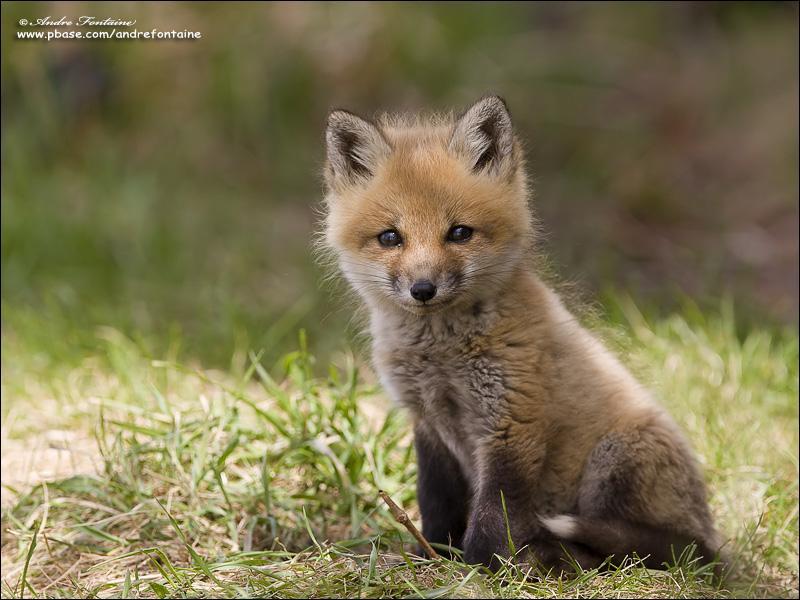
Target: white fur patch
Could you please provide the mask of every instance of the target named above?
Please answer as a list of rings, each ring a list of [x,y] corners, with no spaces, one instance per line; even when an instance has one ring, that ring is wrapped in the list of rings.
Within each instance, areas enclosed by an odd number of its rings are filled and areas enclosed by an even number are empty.
[[[577,521],[574,517],[566,515],[558,515],[550,517],[539,517],[542,525],[555,535],[559,537],[568,539],[575,535],[577,531],[578,525]]]

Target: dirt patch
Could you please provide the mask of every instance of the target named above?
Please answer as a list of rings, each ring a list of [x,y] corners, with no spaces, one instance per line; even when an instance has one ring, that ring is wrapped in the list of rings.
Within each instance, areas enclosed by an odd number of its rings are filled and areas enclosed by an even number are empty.
[[[2,438],[2,489],[0,493],[0,503],[4,509],[13,504],[17,497],[39,483],[67,478],[78,474],[87,475],[97,474],[103,466],[95,438],[84,431],[53,430],[26,435],[25,439]]]

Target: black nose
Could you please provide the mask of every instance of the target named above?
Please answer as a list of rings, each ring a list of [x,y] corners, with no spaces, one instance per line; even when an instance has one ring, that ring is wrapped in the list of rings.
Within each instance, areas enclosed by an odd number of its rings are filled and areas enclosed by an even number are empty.
[[[419,301],[425,302],[431,299],[436,295],[437,289],[434,284],[427,280],[421,280],[416,282],[411,286],[410,291],[413,298]]]

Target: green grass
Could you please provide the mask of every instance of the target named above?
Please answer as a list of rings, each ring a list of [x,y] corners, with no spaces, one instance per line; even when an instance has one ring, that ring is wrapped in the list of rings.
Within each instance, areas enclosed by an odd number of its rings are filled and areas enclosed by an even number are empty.
[[[4,596],[100,597],[245,596],[282,597],[612,597],[763,597],[798,595],[798,339],[796,333],[757,331],[737,335],[730,310],[708,318],[687,307],[683,314],[649,322],[628,303],[618,303],[616,317],[624,326],[604,326],[606,337],[636,373],[656,389],[688,434],[702,461],[711,492],[712,509],[736,560],[735,575],[721,587],[712,584],[704,571],[689,563],[656,573],[631,564],[606,575],[589,570],[572,579],[526,579],[511,563],[494,575],[458,562],[425,560],[411,555],[412,541],[379,501],[378,489],[384,489],[417,521],[414,456],[404,415],[390,410],[367,369],[360,373],[355,358],[344,358],[322,378],[301,336],[299,348],[274,365],[264,365],[260,353],[238,353],[229,369],[213,370],[179,362],[177,352],[158,357],[112,328],[97,330],[97,350],[74,367],[44,368],[12,329],[4,328],[2,381],[3,435],[2,591]]]

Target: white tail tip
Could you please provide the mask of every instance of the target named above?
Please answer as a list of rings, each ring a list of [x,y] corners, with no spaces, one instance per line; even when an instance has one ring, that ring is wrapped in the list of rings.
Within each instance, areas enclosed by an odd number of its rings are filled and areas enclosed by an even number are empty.
[[[578,525],[577,521],[574,517],[567,515],[555,515],[557,516],[545,517],[539,517],[542,525],[557,537],[569,539],[577,532]]]

